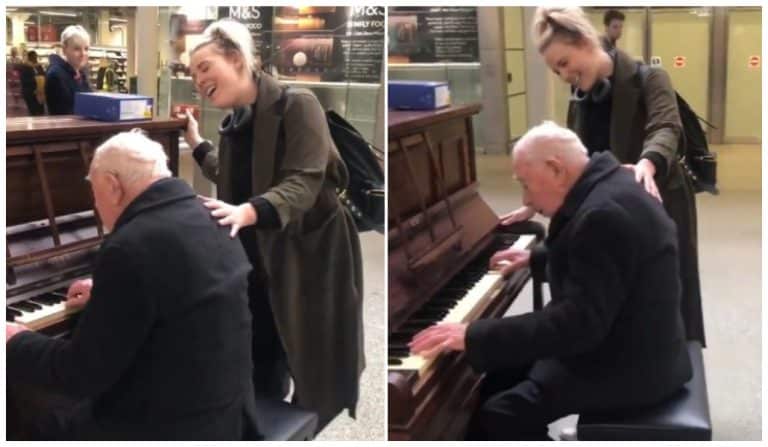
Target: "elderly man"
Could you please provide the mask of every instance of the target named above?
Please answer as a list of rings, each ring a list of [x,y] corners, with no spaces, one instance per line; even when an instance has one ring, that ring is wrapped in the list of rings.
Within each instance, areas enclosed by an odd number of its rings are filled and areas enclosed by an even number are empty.
[[[96,262],[92,284],[84,280],[71,285],[70,294],[88,302],[71,339],[53,339],[9,323],[7,329],[7,377],[10,391],[16,384],[64,393],[79,402],[72,411],[43,415],[34,423],[44,439],[252,439],[257,436],[251,374],[251,321],[246,292],[250,266],[239,241],[229,237],[227,228],[219,226],[187,183],[170,176],[162,146],[137,132],[114,135],[96,150],[88,177],[92,186],[97,211],[110,235],[105,239]]]
[[[683,325],[679,309],[680,295],[675,227],[659,202],[643,190],[630,170],[621,167],[609,151],[589,157],[575,133],[548,122],[530,130],[514,147],[513,170],[524,191],[524,203],[551,219],[548,237],[544,244],[530,251],[511,249],[497,253],[491,260],[492,267],[501,265],[506,273],[529,265],[536,276],[545,274],[550,284],[551,300],[542,311],[504,318],[480,320],[468,325],[457,324],[434,326],[417,335],[411,343],[412,351],[430,356],[445,350],[466,350],[468,360],[476,371],[488,373],[482,392],[483,403],[474,418],[469,437],[484,439],[547,439],[547,424],[565,415],[587,411],[601,411],[655,403],[676,392],[691,377],[692,369],[686,348]]]

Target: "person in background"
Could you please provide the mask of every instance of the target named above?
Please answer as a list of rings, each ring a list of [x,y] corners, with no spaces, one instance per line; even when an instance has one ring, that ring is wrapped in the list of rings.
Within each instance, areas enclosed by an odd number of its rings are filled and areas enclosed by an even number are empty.
[[[627,168],[634,172],[636,180],[642,184],[648,193],[660,200],[676,225],[679,251],[679,270],[682,287],[682,312],[688,340],[696,340],[706,346],[698,261],[697,224],[696,205],[692,181],[679,163],[682,125],[676,102],[676,95],[668,73],[657,67],[649,69],[646,81],[640,82],[639,62],[620,49],[606,50],[600,44],[596,31],[579,7],[541,7],[534,14],[533,33],[538,49],[545,62],[561,80],[571,85],[572,93],[568,111],[567,124],[580,138],[590,154],[609,150]],[[502,217],[502,224],[529,219],[536,211],[528,207],[522,207]]]
[[[97,74],[97,89],[103,91],[113,91],[115,83],[115,72],[113,64],[105,57],[102,57],[99,62],[99,68]]]
[[[74,97],[77,92],[91,92],[88,76],[88,55],[90,44],[90,37],[87,31],[80,25],[71,25],[64,29],[61,35],[61,41],[63,57],[54,54],[49,57],[50,64],[46,75],[45,88],[45,93],[48,109],[50,115],[65,115],[72,114],[74,110]]]
[[[19,55],[19,51],[17,47],[12,47],[10,53],[10,55],[7,61],[8,64],[19,64],[23,62],[20,56]]]
[[[39,63],[37,54],[34,50],[27,53],[27,62],[23,64],[19,65],[22,94],[29,110],[30,116],[40,116],[45,114],[45,93],[44,89],[45,83],[45,71]]]
[[[354,417],[358,399],[360,375],[364,367],[362,310],[363,300],[363,276],[361,246],[354,218],[338,199],[338,191],[347,188],[349,173],[331,137],[323,107],[311,91],[292,87],[290,91],[256,64],[252,55],[252,37],[245,25],[229,20],[221,20],[210,25],[197,45],[190,51],[190,68],[196,90],[213,107],[233,111],[220,123],[220,147],[202,139],[191,113],[185,137],[204,175],[216,183],[218,200],[207,200],[206,204],[222,225],[231,226],[232,236],[238,235],[254,267],[250,282],[250,295],[254,324],[254,357],[262,366],[254,377],[256,392],[279,399],[286,395],[290,375],[295,383],[294,402],[319,414],[319,431],[345,408]]]
[[[603,22],[605,27],[605,34],[600,38],[602,46],[606,50],[611,50],[616,48],[617,42],[622,35],[624,20],[625,22],[625,15],[619,11],[611,9],[604,14]]]

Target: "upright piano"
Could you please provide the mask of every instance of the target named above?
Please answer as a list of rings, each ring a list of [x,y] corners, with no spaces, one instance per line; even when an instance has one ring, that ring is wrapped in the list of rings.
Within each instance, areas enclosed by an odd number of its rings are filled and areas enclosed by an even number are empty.
[[[91,276],[96,252],[104,236],[102,226],[94,209],[91,188],[85,179],[95,148],[114,134],[136,128],[145,130],[149,137],[162,144],[169,157],[169,166],[174,175],[178,175],[178,140],[187,120],[165,119],[126,123],[108,123],[87,120],[72,116],[8,118],[6,124],[6,321],[21,323],[32,329],[54,337],[66,337],[76,321],[77,311],[65,307],[66,291],[73,281]],[[8,438],[23,438],[14,425],[25,404],[12,392],[14,384],[8,384],[9,394]]]
[[[482,378],[471,370],[463,353],[448,353],[431,360],[409,354],[407,344],[416,332],[439,322],[470,322],[477,319],[502,316],[524,286],[531,274],[526,268],[505,278],[488,267],[490,257],[497,251],[511,246],[529,248],[544,236],[544,227],[530,222],[508,227],[499,227],[499,218],[479,194],[471,116],[479,112],[481,105],[471,104],[430,111],[390,111],[388,135],[388,237],[389,267],[388,364],[389,440],[463,440],[469,420],[477,405],[477,394]]]

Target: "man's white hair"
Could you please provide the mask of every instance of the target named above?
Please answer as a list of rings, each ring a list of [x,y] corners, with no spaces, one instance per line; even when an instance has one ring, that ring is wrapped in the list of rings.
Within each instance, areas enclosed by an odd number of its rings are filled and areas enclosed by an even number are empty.
[[[61,35],[61,43],[62,47],[66,47],[70,42],[73,38],[77,38],[81,39],[89,45],[90,45],[90,36],[88,32],[80,25],[70,25],[65,28]]]
[[[96,149],[91,165],[91,171],[108,172],[116,175],[124,185],[130,185],[143,179],[171,177],[171,173],[167,165],[168,158],[160,144],[145,136],[139,128],[132,131],[120,133],[110,138]]]
[[[527,155],[528,161],[543,161],[552,156],[557,156],[565,161],[569,161],[584,157],[587,153],[587,150],[582,143],[577,135],[569,129],[562,127],[551,121],[545,121],[540,124],[530,129],[518,140],[513,149],[512,156],[516,157],[523,153]]]

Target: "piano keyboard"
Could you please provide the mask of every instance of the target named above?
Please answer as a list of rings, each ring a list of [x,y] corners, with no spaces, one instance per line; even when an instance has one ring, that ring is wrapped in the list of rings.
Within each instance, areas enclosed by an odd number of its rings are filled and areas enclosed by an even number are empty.
[[[416,370],[422,375],[436,359],[426,359],[420,356],[410,354],[408,344],[416,333],[435,324],[468,322],[477,319],[477,313],[486,307],[486,303],[493,300],[503,287],[505,282],[500,272],[495,270],[489,270],[488,263],[493,253],[508,248],[514,235],[501,235],[502,240],[495,244],[487,251],[480,255],[450,281],[447,286],[421,308],[397,331],[390,335],[389,342],[388,369],[392,371]],[[513,248],[529,249],[535,241],[535,235],[521,235],[514,241]]]
[[[73,309],[65,307],[67,288],[57,289],[57,290],[39,295],[13,304],[7,305],[6,310],[6,321],[23,324],[33,330],[38,330],[65,319],[70,315],[79,312],[79,309]]]

